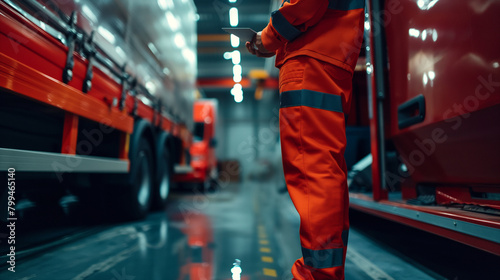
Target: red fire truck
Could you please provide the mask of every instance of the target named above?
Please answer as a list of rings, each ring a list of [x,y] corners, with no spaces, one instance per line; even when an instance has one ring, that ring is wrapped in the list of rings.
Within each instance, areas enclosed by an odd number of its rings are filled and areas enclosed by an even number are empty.
[[[70,1],[5,0],[0,3],[0,169],[14,168],[19,173],[18,178],[32,179],[28,193],[29,199],[38,202],[57,201],[69,188],[84,202],[106,205],[109,209],[126,218],[142,218],[151,207],[165,206],[173,171],[190,165],[189,156],[192,140],[196,69],[196,9],[192,1],[176,1],[175,5],[168,1]]]
[[[216,99],[202,99],[195,101],[194,106],[193,117],[194,123],[193,142],[190,148],[191,164],[188,169],[183,172],[178,169],[175,178],[175,182],[193,182],[198,184],[202,191],[213,189],[216,185],[215,181],[217,176],[217,161],[215,151],[216,144],[215,133],[217,121],[216,113],[218,104]]]
[[[500,12],[500,1],[404,0],[369,0],[367,8],[365,27],[365,35],[367,67],[371,155],[352,168],[358,173],[352,177],[351,187],[361,189],[371,189],[371,193],[367,192],[351,193],[350,202],[353,208],[399,222],[467,244],[500,256],[500,51],[500,38],[496,35],[500,27],[497,17]],[[368,167],[371,162],[371,173]]]

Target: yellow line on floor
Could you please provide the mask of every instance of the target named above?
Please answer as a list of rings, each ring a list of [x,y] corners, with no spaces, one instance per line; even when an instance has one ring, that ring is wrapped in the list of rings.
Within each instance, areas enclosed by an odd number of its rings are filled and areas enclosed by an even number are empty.
[[[271,257],[266,256],[262,256],[261,259],[263,262],[269,263],[273,263],[273,258]]]
[[[267,240],[259,240],[259,243],[262,245],[268,245],[269,243],[269,241]]]
[[[273,269],[263,268],[263,274],[267,276],[276,277],[277,277],[277,273],[276,270]]]
[[[271,252],[271,249],[267,247],[261,247],[260,250],[260,252],[269,253]]]

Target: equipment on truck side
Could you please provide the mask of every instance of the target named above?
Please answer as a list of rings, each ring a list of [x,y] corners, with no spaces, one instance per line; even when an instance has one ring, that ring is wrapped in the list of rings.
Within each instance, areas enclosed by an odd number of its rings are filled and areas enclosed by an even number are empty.
[[[187,166],[192,139],[193,123],[193,108],[196,73],[196,9],[192,1],[136,1],[128,0],[106,1],[89,0],[83,1],[65,1],[8,0],[0,2],[0,112],[0,134],[0,166],[2,170],[13,167],[20,173],[19,178],[39,182],[46,179],[49,183],[32,187],[26,190],[29,200],[57,202],[67,189],[78,195],[81,202],[102,207],[101,213],[111,213],[127,219],[144,217],[149,209],[165,206],[176,166]]]

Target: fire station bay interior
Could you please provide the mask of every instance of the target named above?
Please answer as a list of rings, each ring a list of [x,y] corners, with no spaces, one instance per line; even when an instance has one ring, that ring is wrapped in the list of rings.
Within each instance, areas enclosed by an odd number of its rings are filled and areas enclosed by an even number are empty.
[[[500,279],[500,36],[500,0],[474,0],[140,0],[0,0],[0,279],[48,279],[167,280],[342,279],[353,280]]]

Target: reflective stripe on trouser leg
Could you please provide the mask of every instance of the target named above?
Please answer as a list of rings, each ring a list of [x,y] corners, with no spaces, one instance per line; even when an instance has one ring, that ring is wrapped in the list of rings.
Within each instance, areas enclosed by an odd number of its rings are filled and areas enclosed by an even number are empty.
[[[280,132],[285,178],[291,198],[301,218],[300,231],[303,258],[297,260],[292,269],[294,279],[344,279],[344,266],[347,241],[346,233],[349,226],[347,213],[348,199],[345,161],[343,157],[346,142],[344,114],[331,105],[331,100],[339,100],[345,114],[350,98],[351,82],[350,73],[338,68],[325,67],[325,63],[306,57],[297,57],[287,61],[280,70],[280,92],[285,94],[281,100],[283,108],[280,109]],[[309,97],[301,97],[306,93],[326,95],[326,107],[317,105],[316,101],[307,100]],[[301,98],[295,96],[291,102],[289,92],[297,92],[300,91]],[[312,100],[325,100],[324,97],[313,97]]]
[[[299,106],[303,106],[336,112],[343,112],[342,105],[342,101],[340,96],[336,95],[304,89],[300,90],[294,90],[282,92],[280,98],[280,108],[292,107]]]
[[[304,263],[308,266],[315,268],[330,268],[342,266],[343,262],[343,248],[338,248],[318,250],[313,250],[302,248],[302,252]]]

